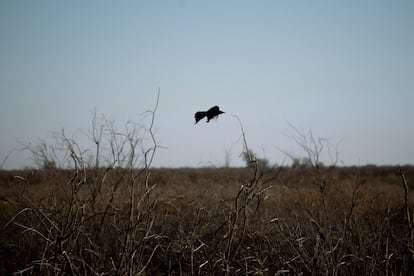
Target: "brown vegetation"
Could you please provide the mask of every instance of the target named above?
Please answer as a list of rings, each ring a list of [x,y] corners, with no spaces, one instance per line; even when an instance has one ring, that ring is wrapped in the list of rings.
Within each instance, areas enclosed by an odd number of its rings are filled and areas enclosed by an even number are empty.
[[[0,172],[0,218],[1,234],[0,244],[1,276],[19,272],[24,275],[160,275],[224,275],[251,274],[274,275],[284,274],[327,275],[411,275],[414,268],[413,225],[413,188],[414,168],[380,167],[369,166],[341,168],[286,167],[260,172],[254,168],[238,169],[233,168],[175,169],[116,169],[112,168],[95,170],[33,170]]]
[[[96,147],[94,151],[82,149],[73,139],[67,138],[64,132],[56,136],[55,144],[27,145],[35,161],[42,170],[0,171],[0,275],[141,275],[282,275],[412,275],[414,270],[413,187],[414,167],[407,166],[403,168],[370,166],[346,168],[322,166],[319,156],[326,146],[325,140],[297,131],[295,140],[307,155],[306,162],[294,162],[292,167],[271,168],[248,148],[242,124],[239,120],[243,141],[243,150],[247,168],[153,169],[151,165],[156,151],[160,147],[154,137],[153,124],[158,102],[158,97],[154,109],[143,114],[149,116],[149,123],[128,121],[120,131],[112,120],[95,115],[92,121],[90,137]]]

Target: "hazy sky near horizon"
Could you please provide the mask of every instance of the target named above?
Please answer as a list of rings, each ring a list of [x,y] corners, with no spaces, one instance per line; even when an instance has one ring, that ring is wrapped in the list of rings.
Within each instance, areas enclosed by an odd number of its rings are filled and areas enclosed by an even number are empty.
[[[226,151],[230,157],[230,165],[243,166],[241,131],[235,115],[242,121],[250,149],[273,163],[282,163],[286,158],[284,151],[301,158],[305,154],[292,138],[296,134],[291,125],[307,134],[310,129],[314,136],[328,139],[330,145],[339,149],[339,164],[350,165],[379,164],[414,164],[414,1],[201,1],[6,1],[0,1],[0,164],[5,160],[3,168],[8,169],[33,165],[28,152],[17,151],[26,143],[36,144],[62,128],[85,148],[88,144],[86,135],[95,110],[122,125],[128,120],[139,120],[139,114],[153,108],[160,87],[160,97],[154,125],[157,141],[164,147],[157,152],[153,165],[167,167],[223,165]],[[194,126],[194,112],[208,108],[218,104],[226,113],[208,124],[203,121]],[[326,149],[322,161],[330,164]]]

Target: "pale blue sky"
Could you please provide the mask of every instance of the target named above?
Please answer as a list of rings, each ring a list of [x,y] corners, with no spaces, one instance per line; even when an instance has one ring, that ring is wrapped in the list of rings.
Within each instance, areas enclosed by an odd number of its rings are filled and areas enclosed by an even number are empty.
[[[237,115],[243,123],[250,148],[274,163],[282,163],[284,156],[280,149],[301,156],[305,155],[289,136],[295,133],[289,124],[305,131],[312,129],[313,135],[328,138],[332,145],[338,144],[340,164],[414,164],[414,90],[414,1],[123,1],[2,1],[0,7],[0,162],[11,149],[20,147],[18,141],[35,143],[62,128],[82,143],[94,109],[122,123],[153,107],[158,87],[162,90],[155,124],[157,139],[167,149],[160,149],[154,160],[154,166],[223,166],[225,150],[232,153],[231,165],[238,166],[244,164],[239,155],[242,149],[239,125],[233,115]],[[218,104],[226,113],[216,121],[194,125],[193,113]],[[31,162],[26,153],[14,152],[6,161],[4,168],[31,166]]]

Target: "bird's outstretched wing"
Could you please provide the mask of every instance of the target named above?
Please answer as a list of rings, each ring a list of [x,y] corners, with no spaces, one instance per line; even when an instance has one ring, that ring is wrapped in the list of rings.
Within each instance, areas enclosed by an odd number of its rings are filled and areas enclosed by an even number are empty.
[[[196,124],[207,115],[207,112],[203,111],[198,111],[200,112],[196,112],[195,115],[195,124]]]

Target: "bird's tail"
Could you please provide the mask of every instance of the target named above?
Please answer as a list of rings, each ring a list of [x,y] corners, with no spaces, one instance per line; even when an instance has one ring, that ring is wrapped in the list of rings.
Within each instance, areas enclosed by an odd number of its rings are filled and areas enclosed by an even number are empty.
[[[200,112],[196,112],[195,115],[195,123],[199,123],[197,122],[199,121],[205,117],[207,116],[207,112],[203,111],[198,111]]]

